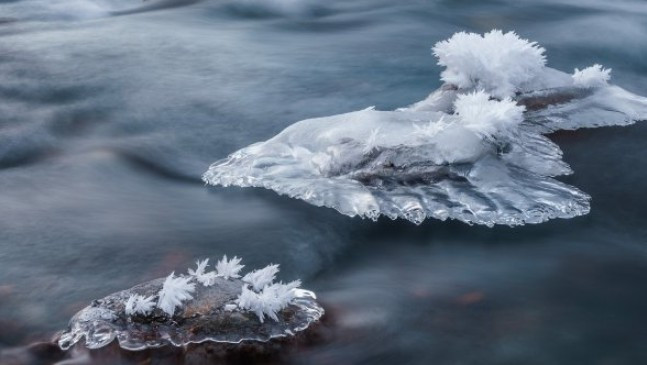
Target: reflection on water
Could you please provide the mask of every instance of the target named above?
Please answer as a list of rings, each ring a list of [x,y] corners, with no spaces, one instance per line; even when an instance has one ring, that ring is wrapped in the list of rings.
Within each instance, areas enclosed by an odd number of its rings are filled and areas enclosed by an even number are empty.
[[[456,223],[428,222],[420,226],[382,219],[378,224],[349,218],[260,190],[206,188],[198,179],[209,163],[255,141],[266,139],[298,120],[356,110],[375,104],[381,109],[391,109],[421,99],[437,86],[439,69],[429,54],[429,46],[458,30],[513,29],[547,47],[552,67],[567,70],[599,62],[613,69],[614,83],[640,94],[647,94],[647,46],[646,5],[640,1],[559,1],[511,2],[339,0],[326,2],[307,1],[294,5],[308,11],[288,11],[296,1],[272,1],[255,7],[255,1],[158,1],[94,0],[60,1],[21,0],[0,2],[0,283],[0,347],[6,348],[44,340],[66,325],[68,318],[91,300],[190,265],[196,258],[226,254],[242,256],[251,267],[270,262],[281,263],[283,278],[302,277],[336,318],[329,340],[289,356],[295,363],[641,363],[646,361],[644,320],[647,256],[644,206],[647,202],[644,149],[647,125],[553,134],[576,174],[563,180],[592,194],[592,212],[589,216],[530,227],[488,229]],[[130,11],[142,5],[155,11]]]

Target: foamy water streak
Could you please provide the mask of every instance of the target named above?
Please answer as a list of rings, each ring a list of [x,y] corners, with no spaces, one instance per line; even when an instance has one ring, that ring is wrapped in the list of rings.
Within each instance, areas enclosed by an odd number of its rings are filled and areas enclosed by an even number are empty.
[[[467,223],[517,225],[542,222],[555,218],[570,218],[588,213],[590,196],[553,178],[571,172],[558,146],[541,134],[557,130],[629,124],[647,118],[647,99],[607,84],[610,72],[597,65],[569,74],[545,67],[544,49],[513,34],[493,31],[484,35],[459,33],[433,47],[440,63],[447,68],[441,75],[446,84],[423,101],[396,111],[378,111],[373,108],[334,116],[304,120],[289,127],[270,140],[244,148],[213,164],[203,176],[204,181],[212,185],[252,187],[262,187],[320,206],[331,207],[346,215],[376,219],[382,215],[393,219],[403,218],[419,224],[427,218],[456,219]]]
[[[197,0],[87,0],[24,0],[15,2],[3,6],[4,16],[11,19],[35,21],[75,21],[102,18],[107,16],[141,12],[151,10],[188,5],[200,1]]]

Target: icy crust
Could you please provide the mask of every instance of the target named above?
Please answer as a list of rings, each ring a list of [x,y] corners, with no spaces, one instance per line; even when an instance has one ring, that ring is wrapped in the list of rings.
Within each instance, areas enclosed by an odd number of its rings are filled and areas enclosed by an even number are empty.
[[[168,345],[183,346],[192,343],[201,343],[207,341],[225,343],[239,343],[245,341],[266,342],[276,338],[288,337],[306,329],[323,315],[324,310],[316,301],[316,296],[313,292],[295,287],[299,285],[289,285],[268,282],[269,289],[268,293],[275,294],[276,287],[289,293],[289,302],[274,308],[272,320],[266,321],[259,320],[259,313],[247,309],[240,301],[244,291],[251,291],[256,295],[249,283],[239,278],[214,277],[210,286],[196,284],[191,294],[191,299],[183,300],[170,316],[164,309],[157,307],[148,311],[131,311],[133,298],[155,298],[163,291],[166,278],[157,279],[94,301],[71,319],[68,330],[59,337],[59,346],[66,351],[82,339],[87,348],[96,349],[106,346],[116,339],[120,347],[127,350],[140,350]],[[260,298],[256,303],[256,309],[264,310],[263,305],[277,305],[275,298]]]
[[[528,128],[540,133],[548,133],[560,130],[576,130],[582,128],[593,128],[609,126],[624,126],[633,124],[638,121],[647,120],[647,98],[629,92],[617,86],[607,84],[607,86],[591,88],[580,88],[572,86],[536,91],[532,93],[523,94],[518,97],[520,103],[537,104],[541,105],[550,100],[550,104],[528,110],[525,116],[524,128]]]
[[[561,160],[561,151],[544,136],[523,132],[516,133],[514,139],[490,141],[482,137],[480,130],[473,131],[461,125],[457,117],[445,115],[443,123],[438,121],[443,115],[436,112],[385,112],[366,110],[332,117],[302,121],[290,127],[271,140],[245,148],[212,166],[203,178],[211,184],[225,186],[264,187],[294,198],[302,199],[314,205],[334,208],[343,214],[377,219],[381,214],[393,219],[404,218],[419,224],[426,218],[457,219],[468,223],[517,225],[525,223],[538,223],[553,218],[567,218],[587,213],[589,196],[550,177],[571,172]]]
[[[517,225],[542,222],[555,218],[569,218],[589,213],[590,196],[576,188],[560,182],[554,178],[573,172],[563,160],[560,148],[543,135],[558,130],[630,124],[647,118],[647,99],[609,84],[610,71],[598,65],[570,74],[546,67],[542,48],[511,33],[493,31],[483,36],[461,33],[433,47],[440,63],[448,68],[441,76],[446,83],[423,101],[395,111],[377,111],[372,108],[350,113],[301,121],[290,126],[270,140],[246,147],[213,164],[203,176],[205,183],[223,186],[262,187],[315,205],[333,208],[345,215],[365,217],[375,220],[382,215],[393,219],[403,218],[419,224],[426,218],[455,219],[471,224],[496,225]]]

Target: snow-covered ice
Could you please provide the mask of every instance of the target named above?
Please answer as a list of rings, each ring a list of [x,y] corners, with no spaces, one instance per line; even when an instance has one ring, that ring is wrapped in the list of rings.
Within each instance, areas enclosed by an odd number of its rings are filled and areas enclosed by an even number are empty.
[[[250,145],[213,164],[203,176],[204,181],[213,185],[267,188],[314,205],[333,208],[345,215],[365,217],[375,220],[382,215],[393,219],[404,218],[418,224],[428,218],[455,219],[468,223],[489,225],[502,224],[510,226],[542,222],[555,218],[570,218],[588,213],[590,197],[576,188],[558,181],[555,177],[573,172],[563,160],[560,148],[543,135],[558,130],[630,124],[647,118],[647,99],[608,83],[611,70],[595,65],[569,74],[547,67],[544,48],[510,33],[494,30],[483,35],[462,32],[436,44],[432,49],[440,65],[446,68],[440,75],[445,84],[422,101],[395,111],[379,111],[374,108],[297,122],[267,141]]]

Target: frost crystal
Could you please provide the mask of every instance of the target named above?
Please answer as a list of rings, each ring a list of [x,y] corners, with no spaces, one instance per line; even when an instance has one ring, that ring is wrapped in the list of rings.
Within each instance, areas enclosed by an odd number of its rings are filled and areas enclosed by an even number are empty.
[[[297,280],[287,284],[279,283],[275,283],[267,285],[258,293],[251,289],[246,285],[242,287],[242,291],[237,300],[238,306],[242,309],[254,312],[262,323],[266,315],[275,321],[279,321],[277,313],[288,306],[295,296],[295,289],[301,285],[301,281]]]
[[[250,284],[255,291],[260,291],[267,285],[271,284],[275,278],[276,275],[279,271],[279,265],[273,265],[271,264],[262,269],[256,270],[249,273],[245,275],[241,280],[249,284]]]
[[[527,83],[535,78],[544,68],[546,61],[544,54],[545,50],[534,42],[519,38],[514,32],[503,33],[499,30],[494,30],[481,36],[481,34],[461,32],[454,34],[450,39],[438,42],[433,48],[433,53],[438,59],[438,64],[447,68],[441,73],[441,79],[445,82],[466,90],[475,89],[482,89],[499,98],[511,97]]]
[[[206,266],[207,268],[209,259],[205,259],[201,261],[200,260],[196,261],[197,268],[194,270],[189,268],[188,271],[189,274],[195,276],[200,276],[205,274]]]
[[[594,64],[594,65],[584,69],[580,70],[576,68],[572,76],[574,85],[578,87],[587,88],[602,87],[607,85],[610,78],[611,69],[606,69],[598,64]]]
[[[364,149],[364,153],[368,153],[370,152],[378,146],[377,142],[380,134],[380,129],[379,127],[372,130],[366,141]]]
[[[263,303],[264,313],[275,321],[279,321],[276,314],[287,306],[295,298],[295,289],[301,286],[301,280],[296,280],[287,284],[279,283],[274,283],[265,287],[260,294],[260,298]]]
[[[144,315],[148,315],[152,311],[155,306],[155,302],[153,296],[146,297],[136,294],[132,294],[127,300],[125,304],[125,314],[129,316],[138,315],[136,314]]]
[[[516,102],[508,98],[501,101],[490,99],[490,95],[482,91],[479,91],[466,94],[459,95],[454,105],[455,113],[458,115],[462,125],[480,135],[485,137],[492,138],[498,135],[503,135],[515,130],[516,128],[523,119],[523,113],[525,109],[523,106],[518,106]]]
[[[232,278],[236,278],[240,277],[239,273],[244,267],[244,265],[240,265],[241,259],[234,256],[230,261],[225,254],[222,259],[216,264],[217,275],[226,279]]]
[[[190,282],[192,278],[190,277],[175,277],[173,272],[167,277],[159,294],[159,299],[157,305],[160,309],[170,316],[174,314],[176,307],[181,306],[183,301],[194,299],[190,293],[195,292],[195,284]]]
[[[447,123],[443,114],[439,120],[435,121],[436,120],[431,120],[424,124],[416,123],[415,122],[413,126],[415,130],[415,133],[419,135],[422,139],[428,139],[435,136],[447,127]]]
[[[257,315],[260,321],[263,322],[264,320],[264,312],[263,303],[261,299],[259,294],[250,289],[249,289],[247,285],[243,285],[241,290],[241,294],[237,297],[237,303],[239,308],[253,312]]]
[[[210,286],[214,284],[217,274],[213,271],[209,272],[205,272],[209,259],[204,260],[196,262],[197,266],[196,270],[188,269],[188,273],[196,278],[196,280],[204,286]]]

